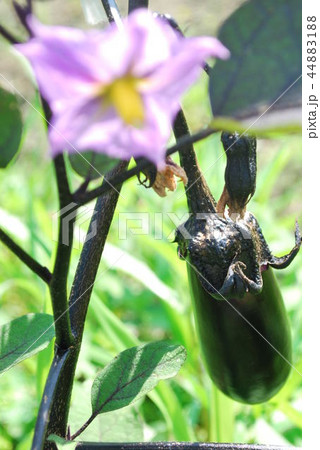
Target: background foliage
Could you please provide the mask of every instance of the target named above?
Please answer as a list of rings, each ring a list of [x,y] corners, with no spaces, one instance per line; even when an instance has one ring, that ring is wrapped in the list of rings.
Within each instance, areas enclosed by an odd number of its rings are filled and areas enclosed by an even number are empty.
[[[86,325],[83,346],[77,370],[74,400],[78,405],[71,410],[71,427],[74,432],[79,424],[78,410],[90,416],[90,397],[83,394],[98,371],[108,363],[116,353],[139,342],[168,339],[187,348],[188,356],[184,367],[173,380],[160,382],[159,389],[133,409],[123,410],[124,417],[119,418],[119,423],[129,423],[137,433],[128,433],[128,426],[114,427],[102,439],[107,440],[139,440],[143,434],[145,440],[189,440],[231,442],[288,443],[301,444],[301,376],[293,370],[284,388],[269,402],[256,406],[241,405],[228,399],[211,384],[202,364],[198,340],[195,336],[185,264],[176,257],[176,245],[171,243],[175,226],[168,213],[175,213],[182,221],[187,209],[182,185],[165,199],[158,198],[152,190],[146,190],[133,179],[124,186],[97,279]],[[34,109],[20,98],[25,122],[22,151],[6,171],[0,171],[1,194],[0,224],[10,231],[15,230],[19,242],[36,258],[51,267],[50,256],[54,248],[52,215],[58,210],[52,166],[48,157],[47,146],[42,120]],[[293,245],[294,219],[301,220],[301,138],[289,136],[273,140],[259,140],[258,145],[258,168],[257,191],[249,207],[258,219],[274,254],[286,253]],[[52,343],[49,348],[20,364],[1,376],[0,445],[2,449],[29,449],[37,410],[52,355]],[[5,248],[0,245],[0,325],[23,314],[51,311],[46,287]],[[188,35],[203,33],[215,34],[220,21],[242,2],[206,1],[194,14],[192,1],[163,2],[153,1],[152,8],[161,12],[169,12],[177,18]],[[290,267],[276,274],[281,286],[293,333],[293,364],[300,372],[301,366],[301,252]],[[196,147],[201,166],[216,199],[222,191],[225,156],[218,136],[213,136]],[[205,74],[185,98],[184,105],[192,130],[198,129],[211,119]],[[78,1],[64,2],[55,0],[44,5],[36,3],[40,18],[47,22],[85,26]],[[0,42],[3,61],[1,69],[35,107],[39,106],[30,82],[21,73],[20,63],[9,48]],[[121,239],[124,213],[150,212],[150,231],[148,235],[128,233],[127,239]],[[89,205],[78,222],[78,237],[80,241],[89,223]],[[0,5],[1,16],[13,21],[7,1]],[[73,270],[80,253],[81,243],[75,242]],[[70,170],[70,177],[74,186],[81,180]],[[132,227],[140,227],[139,223],[132,222]],[[161,389],[165,384],[170,390]]]

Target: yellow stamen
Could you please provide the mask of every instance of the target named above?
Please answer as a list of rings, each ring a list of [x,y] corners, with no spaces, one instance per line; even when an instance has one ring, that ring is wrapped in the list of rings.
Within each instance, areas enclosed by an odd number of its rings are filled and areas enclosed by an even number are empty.
[[[108,85],[103,87],[100,93],[103,99],[103,106],[108,106],[112,105],[125,123],[139,127],[143,124],[144,118],[144,107],[142,98],[137,88],[138,81],[135,77],[127,76],[126,77],[120,78]]]

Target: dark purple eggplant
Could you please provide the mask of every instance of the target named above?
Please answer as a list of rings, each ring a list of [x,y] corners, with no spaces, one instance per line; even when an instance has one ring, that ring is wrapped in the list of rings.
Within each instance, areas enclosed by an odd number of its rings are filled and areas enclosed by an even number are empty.
[[[217,301],[204,289],[197,274],[188,263],[188,275],[192,294],[196,325],[207,369],[212,380],[222,392],[237,401],[252,404],[264,402],[273,397],[284,384],[290,372],[291,356],[291,332],[280,290],[271,267],[262,272],[263,288],[259,294],[246,293],[242,298],[232,298],[222,301]]]
[[[195,313],[197,330],[208,372],[214,383],[227,395],[237,401],[251,404],[265,402],[275,395],[284,384],[290,372],[291,364],[291,332],[283,300],[272,268],[281,269],[289,265],[298,252],[301,244],[301,237],[298,225],[296,224],[295,245],[289,254],[279,257],[273,256],[268,246],[256,218],[245,210],[247,202],[254,192],[256,172],[255,153],[256,140],[251,136],[240,136],[235,133],[226,139],[226,134],[223,135],[223,143],[232,141],[232,154],[228,159],[225,190],[227,200],[224,204],[232,205],[235,209],[236,217],[230,217],[223,212],[217,213],[217,205],[201,173],[192,146],[180,152],[180,161],[188,176],[188,183],[186,193],[190,215],[188,220],[178,228],[176,235],[179,256],[187,262],[188,275]],[[176,119],[174,130],[177,138],[186,133],[187,126],[181,110]],[[241,180],[235,178],[241,173]],[[241,170],[236,171],[240,163]]]

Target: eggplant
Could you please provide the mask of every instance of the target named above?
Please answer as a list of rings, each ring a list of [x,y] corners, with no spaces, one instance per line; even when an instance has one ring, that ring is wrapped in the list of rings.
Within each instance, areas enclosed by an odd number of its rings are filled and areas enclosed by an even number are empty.
[[[196,326],[208,372],[212,380],[222,392],[236,401],[251,404],[265,402],[274,396],[284,384],[289,374],[292,355],[291,344],[291,332],[281,293],[271,267],[262,272],[263,288],[259,294],[246,293],[242,298],[233,297],[227,301],[217,301],[204,289],[197,273],[187,264],[188,274],[192,295]]]
[[[186,261],[197,330],[208,374],[220,390],[236,401],[252,404],[265,402],[274,396],[284,384],[290,372],[292,357],[291,332],[285,308],[279,287],[272,268],[281,269],[287,267],[297,254],[301,244],[300,230],[296,222],[295,245],[289,254],[279,257],[272,255],[257,220],[252,213],[246,211],[246,206],[255,189],[256,169],[255,153],[256,141],[254,137],[233,133],[228,136],[224,133],[222,137],[223,144],[232,140],[232,154],[229,159],[227,152],[226,184],[221,199],[216,203],[198,166],[192,145],[180,152],[180,161],[188,177],[186,194],[190,215],[187,221],[178,227],[176,235],[179,256]],[[174,124],[176,139],[187,133],[188,128],[181,110]],[[233,211],[233,217],[226,215],[224,209],[227,204]]]

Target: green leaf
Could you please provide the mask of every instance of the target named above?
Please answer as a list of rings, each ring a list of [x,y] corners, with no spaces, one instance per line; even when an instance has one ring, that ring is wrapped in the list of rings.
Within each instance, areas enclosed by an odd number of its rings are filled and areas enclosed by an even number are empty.
[[[15,95],[5,90],[0,87],[0,168],[5,168],[15,156],[18,151],[22,134],[22,119],[18,101]]]
[[[296,125],[300,124],[301,94],[301,31],[301,2],[297,0],[250,0],[237,9],[225,22],[218,33],[218,37],[231,52],[230,60],[224,61],[218,60],[211,71],[210,80],[210,98],[212,111],[214,116],[237,119],[241,119],[244,126],[249,125],[262,114],[264,115],[253,126],[262,129],[275,128],[275,124],[283,129],[288,126],[295,131]]]
[[[164,341],[142,345],[125,350],[115,357],[98,375],[94,381],[92,388],[91,398],[92,406],[92,414],[95,415],[124,407],[135,402],[155,387],[159,380],[169,378],[175,376],[186,359],[186,352],[184,347],[172,344]]]
[[[0,327],[0,373],[9,369],[23,360],[37,353],[48,346],[54,335],[53,319],[51,315],[38,313],[22,316]]]
[[[108,156],[104,154],[97,153],[92,151],[87,151],[79,153],[74,153],[69,155],[69,159],[73,170],[79,175],[84,178],[97,179],[104,176],[104,175],[118,164],[119,160]]]
[[[257,121],[257,117],[253,117],[242,120],[230,118],[223,116],[215,116],[209,125],[214,129],[228,131],[232,133],[235,129],[240,134],[248,132],[250,129],[257,137],[264,138],[276,138],[284,134],[301,134],[301,123],[299,123],[294,121],[290,123],[289,116],[285,120],[284,112],[281,119],[275,115],[269,113],[262,116]],[[299,109],[299,115],[300,113],[300,107]]]
[[[169,384],[159,384],[154,390],[148,393],[149,398],[156,404],[165,419],[168,431],[173,435],[175,440],[182,441],[194,441],[196,438],[193,429],[189,426],[189,422],[182,407],[180,400],[172,388]],[[97,294],[93,293],[93,307],[91,311],[101,322],[101,327],[103,327],[104,333],[108,330],[108,338],[118,352],[131,345],[138,345],[139,341],[131,330],[121,322],[117,316],[100,300]]]
[[[85,429],[77,439],[79,441],[102,442],[136,442],[143,441],[143,429],[142,420],[135,408],[130,406],[119,410],[101,414]],[[69,422],[71,426],[71,434],[75,431],[79,429],[91,414],[90,395],[91,381],[81,383],[75,383],[73,390],[71,407],[69,417]]]

